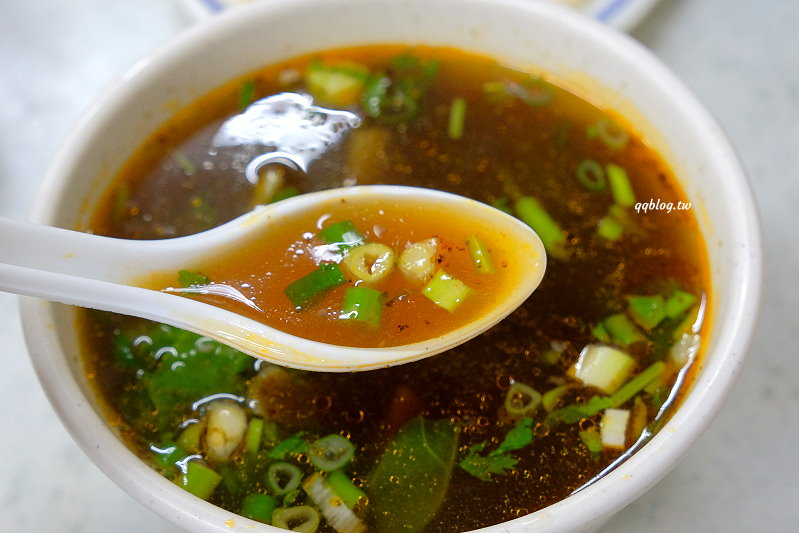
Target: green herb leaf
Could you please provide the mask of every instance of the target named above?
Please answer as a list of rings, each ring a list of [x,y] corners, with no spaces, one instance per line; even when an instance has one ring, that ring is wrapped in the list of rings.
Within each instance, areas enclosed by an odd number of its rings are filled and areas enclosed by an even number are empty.
[[[530,444],[533,439],[533,435],[532,426],[533,422],[532,418],[526,417],[518,421],[515,425],[505,436],[504,440],[500,445],[491,455],[520,449]]]
[[[449,420],[432,421],[418,416],[406,423],[387,446],[376,468],[369,477],[365,490],[369,495],[371,512],[378,532],[402,531],[406,533],[420,532],[436,512],[445,495],[458,446],[459,432]]]
[[[178,273],[178,280],[181,286],[186,288],[201,285],[206,285],[210,283],[210,279],[204,274],[200,272],[196,272],[185,270],[180,270]]]
[[[497,454],[491,453],[485,457],[479,453],[484,449],[485,443],[471,446],[467,455],[459,464],[463,470],[483,481],[491,481],[490,474],[501,475],[506,475],[508,471],[514,469],[518,460],[508,455],[501,453]]]

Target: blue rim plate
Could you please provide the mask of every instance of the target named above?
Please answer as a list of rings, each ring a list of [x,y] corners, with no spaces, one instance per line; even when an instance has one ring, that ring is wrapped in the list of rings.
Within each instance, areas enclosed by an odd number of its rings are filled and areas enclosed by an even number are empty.
[[[622,31],[630,31],[643,19],[659,0],[550,0],[573,7],[596,19]],[[257,0],[180,0],[192,16],[199,19],[206,18],[229,8]]]

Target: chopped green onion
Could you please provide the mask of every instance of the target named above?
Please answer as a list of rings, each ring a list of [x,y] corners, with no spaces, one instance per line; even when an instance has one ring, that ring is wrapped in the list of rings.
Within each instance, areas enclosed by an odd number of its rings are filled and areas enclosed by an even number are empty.
[[[629,296],[627,299],[630,305],[629,312],[635,322],[646,330],[651,330],[659,324],[666,316],[666,309],[665,300],[661,294],[650,296]]]
[[[246,80],[241,86],[239,91],[238,100],[238,106],[241,110],[245,109],[254,101],[255,91],[255,80]]]
[[[264,420],[260,418],[252,418],[249,422],[247,432],[245,436],[245,448],[247,452],[253,454],[258,452],[264,431]]]
[[[239,514],[245,517],[262,522],[271,525],[273,512],[277,508],[278,500],[269,495],[260,493],[252,493],[243,498]]]
[[[320,519],[318,511],[312,507],[307,505],[301,505],[303,506],[283,507],[275,509],[272,515],[272,525],[276,527],[301,533],[315,533],[319,527]]]
[[[365,241],[364,237],[355,226],[353,222],[349,220],[342,221],[333,223],[327,226],[319,232],[318,237],[324,242],[328,244],[334,244],[338,246],[339,250],[342,250],[362,245]]]
[[[302,478],[302,474],[299,468],[292,464],[283,461],[279,461],[269,465],[266,475],[266,479],[267,487],[276,495],[280,496],[285,495],[298,488]]]
[[[462,281],[454,277],[439,269],[428,283],[422,288],[422,294],[439,306],[452,313],[468,296],[476,292]]]
[[[319,508],[327,523],[335,529],[337,533],[366,533],[366,526],[332,489],[330,485],[320,473],[314,473],[303,481],[302,487],[312,502]]]
[[[636,360],[626,353],[610,346],[598,344],[589,344],[581,352],[578,359],[569,370],[570,374],[581,381],[586,385],[598,388],[607,393],[614,393],[626,380]]]
[[[492,206],[508,214],[513,214],[513,210],[510,204],[510,200],[506,196],[502,196],[494,199],[491,203]]]
[[[196,171],[196,167],[194,164],[182,150],[175,150],[173,154],[173,158],[176,163],[181,167],[186,175],[189,176],[193,175]]]
[[[476,270],[482,274],[495,274],[495,268],[489,251],[481,239],[474,234],[466,239],[466,244],[470,254],[471,258]]]
[[[562,258],[565,252],[566,238],[565,234],[556,221],[549,215],[541,204],[537,199],[530,196],[523,196],[517,200],[514,206],[515,211],[518,217],[535,231],[541,239],[548,253],[554,257],[558,258]]]
[[[184,449],[191,453],[195,453],[199,451],[200,447],[200,440],[202,427],[200,423],[192,423],[184,428],[177,440],[177,444]]]
[[[285,459],[287,455],[294,454],[304,453],[307,449],[308,444],[303,437],[304,433],[302,432],[298,432],[280,442],[276,445],[266,454],[269,459],[281,460]]]
[[[662,375],[666,367],[665,363],[661,361],[657,361],[648,367],[626,383],[614,393],[610,398],[610,407],[616,407],[621,406],[656,379]]]
[[[584,159],[579,163],[575,173],[577,180],[584,186],[590,190],[598,192],[604,190],[606,185],[605,173],[602,166],[596,161],[592,159]]]
[[[355,63],[344,63],[337,65],[326,65],[318,61],[312,61],[305,72],[305,80],[307,89],[315,99],[327,104],[339,107],[349,106],[358,102],[363,92],[369,73],[365,66]]]
[[[310,302],[329,290],[343,284],[347,281],[337,264],[333,263],[325,263],[320,265],[317,269],[287,286],[284,292],[294,307],[298,309],[306,307]]]
[[[186,457],[187,453],[185,449],[177,443],[173,442],[166,442],[162,447],[151,446],[151,450],[154,454],[153,463],[158,467],[167,471],[175,471],[177,462]]]
[[[190,493],[202,499],[207,500],[212,494],[223,477],[209,467],[199,462],[193,460],[186,462],[185,471],[178,474],[174,479],[174,483],[183,488]]]
[[[595,459],[601,454],[603,447],[601,438],[599,434],[594,428],[590,430],[582,430],[578,432],[579,437],[588,450]]]
[[[451,139],[458,140],[462,137],[464,131],[466,112],[466,99],[459,97],[452,100],[450,108],[448,127],[448,134]]]
[[[665,315],[673,319],[678,317],[687,311],[693,306],[697,299],[697,297],[689,293],[678,289],[665,301]]]
[[[426,240],[410,243],[400,255],[398,262],[398,266],[405,278],[415,283],[421,284],[429,281],[434,273],[436,266],[435,257],[436,255],[438,242],[436,238],[431,238]]]
[[[186,288],[195,286],[206,285],[210,283],[210,279],[204,274],[200,272],[196,272],[185,270],[180,270],[178,273],[178,281],[181,286]]]
[[[527,416],[538,408],[542,401],[542,395],[537,391],[531,387],[521,382],[514,382],[506,393],[504,404],[504,408],[509,415],[513,417],[520,417]]]
[[[385,244],[372,242],[351,248],[347,251],[342,262],[348,269],[352,275],[368,284],[378,284],[390,275],[394,268],[396,260],[396,254],[394,250]]]
[[[589,137],[596,137],[607,147],[614,150],[619,150],[625,147],[629,140],[629,136],[628,132],[613,121],[608,119],[604,119],[595,124],[587,133]]]
[[[541,404],[546,411],[550,412],[555,409],[559,400],[571,387],[571,385],[562,385],[549,390],[542,395]]]
[[[611,241],[616,241],[623,235],[623,227],[621,223],[610,216],[606,216],[599,219],[597,227],[597,233],[599,236]]]
[[[270,203],[273,203],[289,198],[299,195],[301,192],[298,187],[292,186],[285,186],[277,191],[270,199]]]
[[[598,341],[607,343],[611,341],[611,338],[604,324],[600,322],[600,323],[595,326],[591,331],[591,333]]]
[[[368,500],[367,495],[358,487],[353,483],[352,479],[341,470],[335,470],[328,473],[327,481],[331,488],[336,494],[345,504],[348,508],[352,509],[365,506]]]
[[[344,295],[342,306],[342,310],[339,318],[347,320],[355,320],[375,326],[379,325],[387,296],[384,292],[365,286],[348,287]]]
[[[646,341],[645,336],[625,314],[619,313],[607,317],[603,322],[604,327],[613,341],[624,346],[638,342]]]
[[[535,77],[529,79],[521,85],[511,84],[509,87],[510,92],[521,99],[525,103],[532,106],[541,106],[550,103],[554,97],[554,93],[551,86],[541,78]]]
[[[340,469],[351,461],[354,455],[355,447],[349,439],[337,434],[330,434],[315,441],[309,445],[308,452],[308,456],[311,463],[320,470],[325,471],[330,471]]]
[[[552,366],[557,364],[560,362],[561,352],[557,350],[553,349],[549,349],[542,352],[541,357],[541,363]]]
[[[625,446],[628,421],[630,417],[630,411],[625,409],[606,409],[602,417],[600,428],[601,442],[605,447],[622,448]]]
[[[635,203],[635,196],[626,170],[621,166],[614,164],[608,164],[606,168],[606,174],[615,203],[624,207],[632,207]]]

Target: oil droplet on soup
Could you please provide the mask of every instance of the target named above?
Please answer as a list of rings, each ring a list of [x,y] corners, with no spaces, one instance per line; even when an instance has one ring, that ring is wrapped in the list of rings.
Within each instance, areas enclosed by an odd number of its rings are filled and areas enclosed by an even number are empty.
[[[704,244],[691,210],[636,212],[635,202],[688,202],[670,168],[620,117],[569,92],[542,73],[512,70],[501,62],[449,49],[378,46],[322,52],[274,65],[228,83],[181,112],[159,129],[123,168],[91,222],[94,232],[128,238],[160,238],[196,232],[232,219],[256,205],[315,190],[358,184],[401,184],[437,188],[493,204],[534,227],[548,250],[548,271],[543,283],[522,307],[481,336],[444,354],[404,366],[352,374],[309,373],[259,363],[232,349],[175,328],[88,310],[83,316],[88,369],[129,447],[161,473],[187,490],[233,512],[282,527],[297,525],[323,531],[447,531],[483,528],[553,504],[598,477],[618,459],[632,453],[661,428],[691,383],[707,316],[710,281]],[[277,148],[274,141],[221,147],[213,142],[224,125],[264,98],[285,92],[311,98],[315,105],[357,115],[358,126],[313,150],[304,170],[284,165],[268,165],[251,181],[244,172],[250,161]],[[280,249],[309,251],[306,227],[285,233]],[[335,213],[335,222],[350,221],[372,241],[386,244],[371,221],[362,225],[353,214]],[[340,316],[342,301],[318,301],[309,311]],[[442,216],[411,241],[445,235]],[[271,309],[272,302],[251,294],[271,314],[290,318],[294,309]],[[209,454],[209,433],[230,455]],[[233,275],[224,279],[243,291],[249,280]],[[478,227],[458,230],[490,240]],[[370,269],[380,253],[371,253],[363,261]],[[280,295],[295,279],[284,279],[276,290]]]

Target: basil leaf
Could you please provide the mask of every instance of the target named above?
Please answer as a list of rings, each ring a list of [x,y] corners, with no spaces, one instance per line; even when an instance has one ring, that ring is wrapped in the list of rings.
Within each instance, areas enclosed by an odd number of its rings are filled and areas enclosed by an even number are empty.
[[[432,421],[418,416],[406,423],[387,446],[376,468],[368,478],[368,494],[377,532],[389,532],[402,531],[406,533],[421,531],[437,511],[446,493],[458,446],[459,430],[448,420]]]

